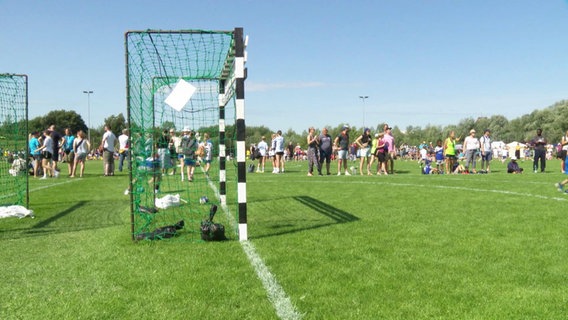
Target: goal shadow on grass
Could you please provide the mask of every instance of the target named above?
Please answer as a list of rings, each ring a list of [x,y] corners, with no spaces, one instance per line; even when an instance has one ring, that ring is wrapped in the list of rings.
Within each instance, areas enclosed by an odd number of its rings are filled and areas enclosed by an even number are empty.
[[[319,200],[308,196],[294,196],[290,198],[269,201],[267,202],[280,208],[278,216],[264,216],[268,219],[258,222],[265,227],[260,229],[260,234],[251,236],[251,238],[262,238],[282,235],[316,229],[333,225],[354,222],[360,220],[359,218],[346,211],[339,209]],[[268,207],[265,211],[271,211]],[[278,202],[282,202],[282,207]],[[296,201],[290,201],[291,198]],[[317,216],[311,213],[317,213]],[[288,208],[283,210],[282,208]]]
[[[58,208],[66,208],[52,215],[48,213],[54,207],[39,208],[36,212],[36,223],[32,225],[28,224],[26,228],[16,228],[0,230],[0,240],[11,238],[9,239],[41,236],[53,234],[79,231],[84,230],[91,230],[109,227],[124,224],[123,219],[115,210],[110,210],[104,206],[115,202],[106,202],[101,205],[99,201],[81,201],[77,202],[71,202],[57,203]],[[49,206],[53,206],[52,202]]]

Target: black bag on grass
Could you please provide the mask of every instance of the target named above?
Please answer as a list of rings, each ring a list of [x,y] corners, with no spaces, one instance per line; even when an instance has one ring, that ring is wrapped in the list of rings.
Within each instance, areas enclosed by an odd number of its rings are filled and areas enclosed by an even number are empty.
[[[175,224],[162,227],[156,229],[152,232],[141,233],[135,236],[135,240],[145,240],[143,239],[152,240],[157,240],[171,238],[177,235],[179,230],[184,228],[184,222],[185,221],[181,220]]]
[[[225,235],[225,229],[223,225],[217,223],[213,223],[213,218],[217,210],[217,206],[212,204],[210,211],[209,219],[201,221],[201,236],[202,240],[209,241],[221,241],[227,239]]]

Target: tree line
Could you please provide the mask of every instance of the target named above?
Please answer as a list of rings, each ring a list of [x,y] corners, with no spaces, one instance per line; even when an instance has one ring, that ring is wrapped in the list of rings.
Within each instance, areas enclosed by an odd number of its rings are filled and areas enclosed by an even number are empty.
[[[543,134],[551,144],[559,143],[562,137],[568,129],[568,100],[562,100],[547,108],[534,111],[511,120],[502,115],[494,115],[490,117],[464,118],[459,123],[445,126],[434,125],[420,126],[408,126],[402,129],[395,124],[390,124],[393,128],[392,133],[396,140],[397,145],[406,144],[416,147],[424,141],[435,143],[439,139],[443,140],[448,137],[450,131],[455,131],[457,137],[465,138],[471,129],[475,129],[481,135],[485,129],[491,130],[492,141],[503,141],[507,143],[515,141],[523,143],[530,141],[536,134],[536,129],[542,128]],[[271,135],[274,131],[263,126],[258,127],[247,127],[247,145],[258,143],[263,134],[269,143]],[[307,148],[306,138],[308,133],[307,129],[298,134],[290,129],[283,133],[285,141],[300,145],[303,149]],[[350,136],[353,141],[363,133],[364,127],[351,127]],[[341,131],[343,124],[333,126],[327,126],[330,135],[335,138]],[[382,132],[384,123],[380,123],[371,131],[376,132]]]
[[[464,118],[456,124],[444,126],[437,125],[399,127],[395,124],[390,124],[393,128],[392,132],[398,144],[418,145],[424,141],[434,143],[439,139],[445,139],[452,130],[456,132],[456,136],[466,137],[472,128],[481,133],[486,129],[491,130],[492,139],[496,141],[513,142],[511,141],[526,142],[531,140],[537,128],[543,128],[543,133],[550,143],[554,144],[559,142],[568,129],[568,100],[562,100],[549,107],[531,112],[509,121],[504,115],[494,115],[490,117]],[[54,124],[62,131],[69,127],[74,134],[80,129],[88,133],[87,125],[80,115],[74,111],[60,110],[49,111],[45,116],[36,117],[28,121],[27,126],[29,132],[45,130],[49,125]],[[114,133],[118,135],[125,128],[129,127],[123,113],[112,115],[104,119],[104,124],[89,129],[92,142],[96,145],[102,139],[105,124],[109,125]],[[247,146],[258,143],[263,135],[270,144],[271,136],[276,130],[263,126],[247,126],[246,131],[246,142]],[[283,133],[285,141],[300,145],[303,149],[307,148],[306,142],[307,129],[299,132],[289,129]],[[227,125],[226,130],[226,144],[229,149],[236,141],[235,126]],[[215,125],[197,129],[201,134],[208,132],[216,141],[218,138],[218,129]],[[176,128],[172,122],[167,121],[157,126],[154,131],[158,134],[163,130],[173,128],[180,132],[181,128]],[[341,131],[343,124],[333,125],[328,125],[329,134],[333,137],[337,136]],[[353,141],[361,134],[364,128],[353,126],[350,131],[350,135]],[[15,124],[5,121],[0,127],[1,132],[10,132]],[[383,124],[379,123],[372,132],[382,131]],[[21,127],[25,127],[23,121],[17,124]]]

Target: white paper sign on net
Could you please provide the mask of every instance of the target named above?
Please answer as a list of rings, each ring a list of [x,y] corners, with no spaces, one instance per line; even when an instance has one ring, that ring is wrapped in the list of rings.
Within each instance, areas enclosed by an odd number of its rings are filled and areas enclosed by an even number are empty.
[[[172,91],[165,100],[165,103],[173,108],[178,111],[181,111],[183,108],[191,98],[195,91],[196,91],[196,87],[187,82],[182,79],[180,79]]]

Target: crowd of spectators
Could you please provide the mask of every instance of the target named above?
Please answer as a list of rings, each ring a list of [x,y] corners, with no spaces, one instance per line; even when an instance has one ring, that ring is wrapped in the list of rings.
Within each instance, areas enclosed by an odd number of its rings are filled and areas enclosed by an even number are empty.
[[[537,129],[534,138],[525,143],[514,142],[509,144],[493,141],[491,131],[486,128],[479,138],[475,129],[471,129],[468,136],[463,139],[452,130],[445,139],[438,139],[436,143],[423,141],[417,147],[402,142],[397,147],[390,126],[385,125],[382,132],[371,133],[370,128],[365,128],[362,134],[354,138],[349,136],[350,129],[345,125],[336,137],[329,137],[327,128],[323,128],[320,134],[316,134],[315,128],[308,128],[307,147],[304,151],[299,144],[288,143],[280,160],[273,155],[276,147],[275,137],[282,140],[282,135],[277,133],[272,136],[272,143],[262,148],[263,156],[255,154],[258,145],[252,144],[247,155],[254,159],[260,159],[260,164],[256,172],[263,172],[266,161],[280,161],[278,166],[274,163],[273,168],[280,166],[281,170],[274,170],[273,173],[284,173],[283,164],[287,161],[308,161],[308,176],[313,176],[316,169],[318,175],[323,175],[323,169],[329,176],[330,161],[337,160],[337,175],[385,175],[394,173],[394,159],[418,162],[421,172],[429,174],[462,174],[491,173],[491,161],[496,160],[515,168],[508,170],[515,174],[523,172],[522,168],[516,168],[518,160],[533,160],[532,171],[536,173],[546,171],[546,160],[551,160],[556,153],[560,159],[565,158],[568,150],[568,132],[556,149],[542,134],[542,129]],[[359,166],[348,168],[347,161],[356,162]],[[563,163],[561,171],[565,172]]]

